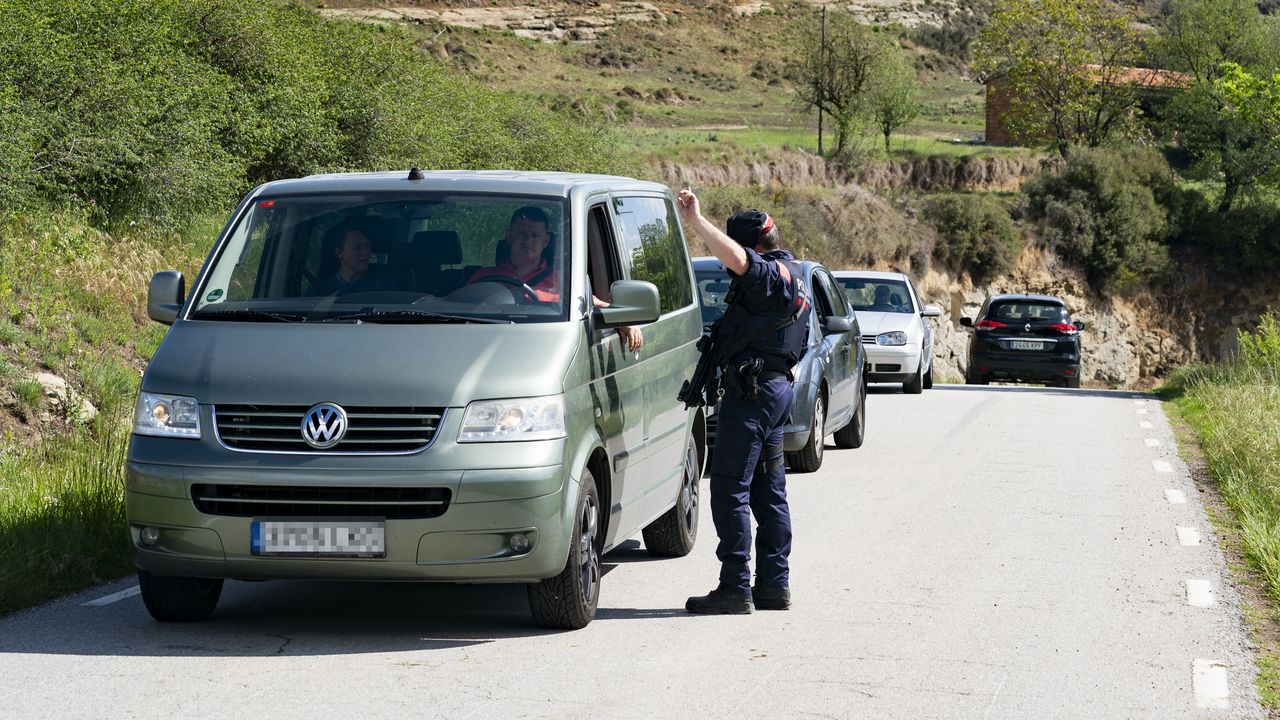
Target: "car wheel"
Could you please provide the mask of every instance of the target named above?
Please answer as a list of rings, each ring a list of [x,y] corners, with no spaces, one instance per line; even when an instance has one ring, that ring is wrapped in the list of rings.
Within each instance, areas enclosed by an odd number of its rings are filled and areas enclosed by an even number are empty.
[[[865,379],[860,383],[858,406],[851,421],[845,426],[833,434],[833,438],[837,447],[845,449],[862,447],[865,436],[865,422],[866,384]]]
[[[601,545],[599,496],[592,472],[585,470],[572,528],[570,546],[565,567],[558,575],[528,585],[528,598],[535,623],[542,627],[558,629],[580,629],[590,623],[596,613],[602,576],[600,552]]]
[[[1063,382],[1063,386],[1067,388],[1076,389],[1080,388],[1080,379],[1078,375],[1077,376],[1067,377]]]
[[[154,619],[164,622],[192,622],[206,619],[216,607],[224,584],[222,579],[196,578],[161,576],[138,569],[139,588],[146,608]]]
[[[970,368],[966,374],[966,384],[973,385],[989,385],[989,380],[982,374],[977,372]]]
[[[931,362],[930,365],[923,378],[923,389],[931,389],[933,386],[933,367]]]
[[[793,453],[788,453],[788,463],[794,471],[804,473],[817,471],[821,466],[825,441],[825,416],[826,410],[822,390],[817,393],[813,409],[811,433],[808,441],[804,447]]]
[[[645,547],[651,555],[659,557],[683,557],[691,551],[696,541],[698,524],[700,468],[697,447],[691,438],[686,451],[683,478],[675,506],[642,530]]]
[[[922,352],[921,362],[917,369],[917,372],[913,378],[903,384],[903,392],[906,394],[918,394],[922,393],[924,386],[924,372],[923,363],[924,360]]]

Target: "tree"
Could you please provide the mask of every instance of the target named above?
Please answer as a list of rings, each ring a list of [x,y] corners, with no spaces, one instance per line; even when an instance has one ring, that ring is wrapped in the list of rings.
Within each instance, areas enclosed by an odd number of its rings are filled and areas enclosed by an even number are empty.
[[[890,139],[893,132],[915,118],[919,111],[918,82],[911,57],[899,47],[889,46],[883,53],[876,67],[870,87],[869,103],[872,120],[884,137],[886,154],[890,149]]]
[[[815,27],[801,36],[797,59],[789,66],[789,74],[795,86],[798,98],[807,110],[815,108],[830,115],[836,126],[836,156],[844,154],[856,125],[867,111],[873,74],[884,51],[885,43],[870,29],[842,12],[829,15],[825,48],[821,40],[822,33]]]
[[[1137,99],[1134,87],[1122,81],[1124,71],[1142,58],[1141,36],[1128,19],[1105,0],[997,0],[989,23],[980,35],[974,65],[981,76],[1001,82],[1010,92],[1010,109],[1005,119],[1013,133],[1025,140],[1045,143],[1066,157],[1074,145],[1098,146],[1115,134],[1127,130],[1135,115]]]
[[[1227,112],[1263,136],[1271,146],[1280,145],[1280,71],[1269,77],[1249,72],[1236,63],[1225,63],[1222,68],[1221,76],[1215,83],[1215,87],[1222,95],[1227,104]],[[1272,172],[1280,172],[1279,168]]]
[[[1189,73],[1197,80],[1194,86],[1171,100],[1167,113],[1167,123],[1192,160],[1191,176],[1203,179],[1221,180],[1224,188],[1217,208],[1220,214],[1228,213],[1239,195],[1247,191],[1268,174],[1280,161],[1280,148],[1271,143],[1265,132],[1233,111],[1215,84],[1221,75],[1224,63],[1231,62],[1246,67],[1275,67],[1276,46],[1274,21],[1261,15],[1252,0],[1171,0],[1160,25],[1160,35],[1156,46],[1158,58],[1169,66]]]

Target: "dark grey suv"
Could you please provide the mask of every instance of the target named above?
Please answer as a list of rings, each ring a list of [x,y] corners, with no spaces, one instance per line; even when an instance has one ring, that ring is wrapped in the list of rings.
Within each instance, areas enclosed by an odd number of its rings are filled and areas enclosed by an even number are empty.
[[[813,472],[821,466],[826,435],[833,435],[837,448],[856,448],[862,445],[865,430],[866,360],[856,316],[839,284],[821,264],[807,261],[795,261],[802,271],[813,301],[807,347],[794,372],[795,405],[784,435],[784,449],[788,466],[795,472]],[[704,325],[709,325],[723,315],[726,309],[724,299],[731,281],[722,264],[713,257],[697,257],[693,261]],[[714,442],[715,418],[713,414],[708,420],[708,444]]]
[[[1085,326],[1080,322],[1072,322],[1065,304],[1060,298],[1042,295],[1010,294],[991,296],[980,309],[976,318],[961,317],[961,325],[975,329],[970,342],[967,384],[987,384],[993,379],[1036,382],[1078,389],[1080,382],[1081,345],[1079,333]]]

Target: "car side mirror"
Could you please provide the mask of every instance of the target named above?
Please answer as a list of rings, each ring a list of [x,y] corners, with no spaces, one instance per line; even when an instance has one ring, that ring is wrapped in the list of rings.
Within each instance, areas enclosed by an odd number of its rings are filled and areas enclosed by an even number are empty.
[[[972,318],[966,317],[960,317],[960,324],[965,327],[973,327],[973,322]]]
[[[830,316],[824,320],[823,328],[827,334],[831,334],[851,331],[852,325],[850,321],[847,317],[837,316]]]
[[[934,304],[925,304],[921,312],[922,317],[941,317],[943,314],[942,308],[938,305]]]
[[[594,312],[597,324],[603,327],[614,327],[622,325],[645,324],[657,320],[660,315],[660,306],[658,289],[653,283],[634,280],[620,280],[613,283],[610,290],[612,301],[609,307],[596,308]]]
[[[174,270],[167,270],[156,273],[151,279],[148,290],[147,308],[150,319],[163,324],[172,325],[181,309],[185,298],[185,279],[181,272]]]
[[[1081,330],[1085,329],[1085,323],[1080,321],[1076,321],[1072,324],[1076,327],[1077,331],[1081,331]]]

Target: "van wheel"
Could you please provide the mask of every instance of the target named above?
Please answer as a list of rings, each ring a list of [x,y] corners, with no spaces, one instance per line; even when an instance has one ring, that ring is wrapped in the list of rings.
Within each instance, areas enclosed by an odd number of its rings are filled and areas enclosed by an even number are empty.
[[[138,580],[142,598],[148,611],[154,619],[164,622],[192,622],[206,619],[214,610],[218,602],[224,581],[219,579],[158,576],[143,570],[138,570]]]
[[[843,449],[858,448],[862,446],[865,436],[865,419],[866,385],[865,380],[860,383],[857,408],[851,421],[845,426],[833,434],[833,438],[837,447]]]
[[[815,400],[812,417],[812,425],[809,439],[805,446],[796,452],[787,454],[787,464],[796,472],[806,473],[817,471],[822,464],[825,441],[825,417],[826,409],[822,390],[820,389]]]
[[[601,542],[599,496],[591,470],[585,470],[576,510],[567,560],[564,568],[558,575],[527,586],[529,602],[535,623],[542,627],[558,629],[580,629],[590,623],[596,612],[602,576],[600,552]]]
[[[686,452],[681,486],[675,506],[642,530],[643,542],[649,554],[659,557],[683,557],[693,549],[696,540],[698,523],[700,468],[696,444],[690,439]]]

